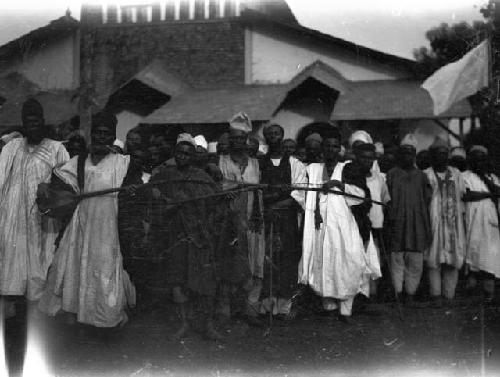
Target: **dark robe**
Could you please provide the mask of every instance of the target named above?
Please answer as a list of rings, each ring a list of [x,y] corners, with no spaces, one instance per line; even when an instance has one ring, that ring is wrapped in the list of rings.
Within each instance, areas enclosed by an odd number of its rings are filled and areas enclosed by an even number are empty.
[[[297,286],[298,265],[301,257],[301,248],[298,221],[299,206],[291,196],[289,191],[271,188],[264,196],[266,243],[266,252],[269,256],[271,244],[273,248],[273,257],[272,262],[274,267],[273,276],[273,295],[282,298],[290,298]],[[282,157],[279,166],[274,166],[269,155],[265,155],[259,162],[261,174],[261,183],[270,185],[281,184],[292,185],[290,158],[286,155]],[[269,269],[266,267],[263,293],[268,296],[270,281]],[[287,207],[274,210],[269,209],[274,203],[289,199],[290,203]],[[271,239],[271,222],[273,226],[273,234]],[[277,197],[270,197],[275,193]]]
[[[426,175],[417,168],[407,171],[399,167],[394,167],[387,174],[387,183],[391,199],[390,207],[388,213],[387,219],[390,236],[389,250],[393,252],[408,251],[423,252],[430,246],[431,240],[431,231],[429,210],[429,206],[432,196],[432,189]]]

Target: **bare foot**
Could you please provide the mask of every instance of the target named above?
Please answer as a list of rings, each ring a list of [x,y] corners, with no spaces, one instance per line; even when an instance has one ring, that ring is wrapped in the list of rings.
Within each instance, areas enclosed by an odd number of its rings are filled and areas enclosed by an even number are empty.
[[[180,340],[185,337],[188,332],[190,328],[188,323],[186,322],[184,323],[183,323],[180,329],[170,337],[170,339],[176,341]]]

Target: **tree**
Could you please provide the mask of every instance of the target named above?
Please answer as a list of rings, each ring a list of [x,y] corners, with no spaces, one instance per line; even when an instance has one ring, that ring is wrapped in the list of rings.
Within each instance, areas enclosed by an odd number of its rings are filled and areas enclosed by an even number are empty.
[[[416,75],[421,79],[425,79],[441,67],[459,59],[482,41],[489,35],[491,36],[492,63],[492,85],[469,98],[470,103],[473,110],[473,115],[479,118],[481,125],[480,132],[470,136],[465,140],[465,144],[479,143],[483,144],[490,149],[495,164],[500,170],[500,101],[498,101],[498,86],[500,75],[500,38],[499,34],[500,26],[500,11],[499,0],[490,0],[488,4],[480,10],[486,21],[476,21],[472,25],[465,22],[461,22],[450,26],[445,23],[431,29],[426,33],[426,37],[430,44],[430,48],[422,47],[414,50],[414,56],[417,61]]]

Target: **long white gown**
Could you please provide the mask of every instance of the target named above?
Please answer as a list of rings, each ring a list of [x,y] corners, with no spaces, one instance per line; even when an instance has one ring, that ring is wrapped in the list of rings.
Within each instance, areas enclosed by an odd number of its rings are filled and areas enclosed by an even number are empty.
[[[380,278],[380,268],[372,236],[366,250],[357,226],[355,219],[348,206],[360,203],[359,199],[351,199],[340,195],[308,192],[306,199],[303,245],[303,254],[299,267],[299,283],[308,284],[319,296],[344,300],[352,299],[357,293],[369,294],[369,278]],[[315,163],[308,166],[309,185],[313,187],[320,187],[324,182],[323,177],[324,163]],[[323,221],[318,231],[315,227],[315,219],[316,197],[320,195],[319,203],[320,211]],[[338,163],[330,179],[342,181],[342,173],[345,163]],[[346,184],[345,192],[364,197],[364,191],[356,186]]]
[[[492,200],[486,199],[479,201],[466,203],[466,262],[474,272],[480,270],[493,274],[499,279],[500,275],[500,236],[497,209]],[[489,192],[488,188],[480,178],[474,173],[469,170],[461,174],[464,181],[465,188],[472,191],[485,192]],[[500,185],[500,180],[494,174],[491,177],[496,185]]]
[[[71,221],[66,229],[54,259],[53,266],[50,270],[46,289],[39,306],[42,311],[50,315],[54,315],[61,310],[76,314],[79,322],[99,327],[114,327],[126,318],[125,309],[126,305],[133,306],[135,302],[135,291],[127,273],[123,268],[118,233],[118,200],[117,193],[82,200],[76,209]],[[121,186],[127,172],[130,160],[129,156],[110,154],[94,166],[88,157],[85,164],[85,179],[84,192],[91,192]],[[55,174],[66,183],[70,185],[78,192],[77,175],[77,158],[75,157],[61,168],[56,170]]]
[[[37,189],[39,184],[49,182],[54,168],[69,160],[69,156],[62,143],[45,138],[38,146],[30,146],[24,138],[17,138],[8,143],[3,149],[0,155],[0,295],[26,295],[28,300],[38,300],[42,294],[48,270],[53,258],[55,248],[54,243],[58,233],[58,221],[41,215],[35,203]]]

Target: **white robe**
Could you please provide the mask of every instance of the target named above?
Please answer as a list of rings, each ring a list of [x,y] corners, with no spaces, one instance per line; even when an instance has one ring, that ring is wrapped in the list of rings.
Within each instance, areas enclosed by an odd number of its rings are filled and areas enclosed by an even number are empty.
[[[123,268],[118,233],[118,201],[117,192],[83,200],[78,206],[65,232],[55,256],[53,266],[50,271],[46,290],[40,302],[40,309],[51,316],[62,310],[76,314],[79,322],[99,327],[114,327],[126,318],[124,309],[128,303],[132,307],[135,303],[135,292],[127,274]],[[119,154],[109,154],[94,167],[88,156],[85,165],[85,180],[84,191],[89,192],[121,186],[128,169],[130,157]],[[77,181],[77,156],[55,172],[56,175],[79,192]]]
[[[485,271],[494,275],[498,278],[500,277],[500,237],[497,210],[492,200],[486,199],[479,201],[466,203],[466,262],[473,271]],[[485,192],[489,192],[488,188],[480,178],[474,173],[469,170],[461,174],[464,181],[465,188],[472,191]],[[500,185],[500,180],[494,174],[492,177],[495,184]]]
[[[306,200],[303,246],[303,255],[299,265],[299,283],[308,284],[320,297],[328,297],[344,300],[354,297],[358,293],[369,294],[369,279],[380,277],[380,268],[373,241],[371,236],[366,252],[357,224],[349,206],[359,204],[359,200],[333,194],[320,194],[320,211],[323,221],[318,231],[315,227],[316,192],[308,192]],[[319,187],[324,183],[323,178],[324,163],[315,163],[308,166],[309,185],[313,187]],[[345,192],[359,196],[364,198],[365,192],[356,186],[345,184]],[[342,173],[345,163],[337,163],[331,178],[341,181]]]
[[[461,198],[464,192],[464,183],[460,171],[452,167],[448,167],[445,174],[454,182],[455,186],[454,194],[456,199],[456,214],[454,233],[449,228],[448,222],[443,221],[446,215],[443,211],[443,200],[435,170],[431,167],[423,171],[428,177],[432,190],[432,198],[429,209],[432,233],[432,242],[428,250],[424,251],[424,257],[427,263],[430,268],[438,268],[442,264],[446,264],[454,267],[460,269],[463,263],[465,251],[464,207],[463,202]],[[450,236],[454,234],[454,243]]]
[[[28,300],[36,300],[40,298],[54,253],[54,242],[58,233],[58,221],[41,215],[35,203],[37,189],[39,184],[49,182],[53,168],[66,162],[70,158],[62,143],[45,138],[38,146],[29,146],[24,138],[17,138],[8,143],[3,149],[0,155],[0,295],[26,295]]]

